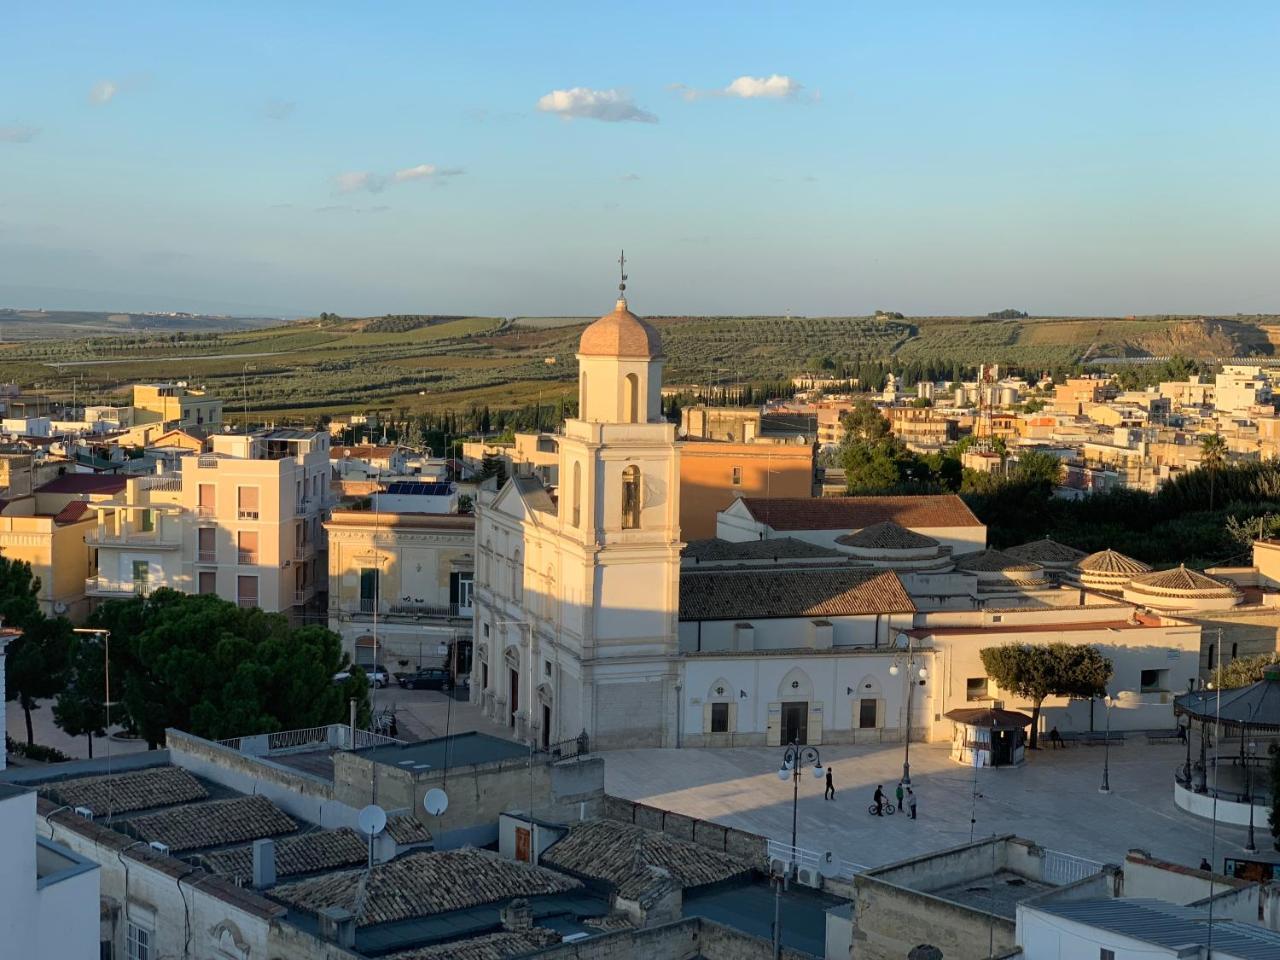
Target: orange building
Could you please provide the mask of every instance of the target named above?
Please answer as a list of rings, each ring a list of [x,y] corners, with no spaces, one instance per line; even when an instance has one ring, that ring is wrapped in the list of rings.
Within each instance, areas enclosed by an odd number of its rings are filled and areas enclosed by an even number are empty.
[[[716,514],[730,505],[736,497],[775,498],[813,497],[815,446],[807,444],[740,443],[716,441],[686,440],[680,444],[680,536],[685,541],[714,537],[716,533]]]

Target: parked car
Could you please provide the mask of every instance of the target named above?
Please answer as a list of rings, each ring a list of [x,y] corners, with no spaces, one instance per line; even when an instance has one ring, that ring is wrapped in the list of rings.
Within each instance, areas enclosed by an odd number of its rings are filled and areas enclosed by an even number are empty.
[[[428,668],[409,673],[403,674],[399,680],[401,686],[407,689],[436,689],[444,691],[450,690],[453,685],[452,680],[447,670],[442,668]]]
[[[348,670],[341,671],[333,675],[332,680],[333,684],[340,684],[344,682],[351,676],[353,671],[363,676],[368,683],[371,679],[376,688],[383,688],[388,687],[390,676],[385,666],[381,665],[370,667],[365,667],[357,665]]]

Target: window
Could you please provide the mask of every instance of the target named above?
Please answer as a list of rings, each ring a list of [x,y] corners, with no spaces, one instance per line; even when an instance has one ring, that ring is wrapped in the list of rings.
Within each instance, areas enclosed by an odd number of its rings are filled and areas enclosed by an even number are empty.
[[[711,706],[711,733],[725,733],[729,732],[729,703],[713,703]]]
[[[1214,667],[1214,662],[1215,644],[1210,643],[1207,648],[1207,662],[1210,667]]]
[[[472,608],[473,588],[473,574],[469,572],[455,572],[450,574],[450,603],[454,610],[459,613],[470,612]]]
[[[524,567],[523,569],[521,551],[517,549],[514,554],[513,558],[512,581],[512,595],[514,600],[518,602],[522,601],[523,595]]]
[[[256,565],[258,562],[258,556],[259,536],[257,531],[241,531],[237,533],[238,560],[239,564]]]
[[[639,422],[638,400],[639,402],[638,379],[635,374],[627,374],[624,380],[624,422],[633,423]]]
[[[200,483],[198,487],[198,517],[211,517],[215,514],[216,502],[216,486],[212,484]]]
[[[1154,669],[1150,670],[1142,670],[1140,676],[1140,691],[1147,692],[1164,691],[1168,689],[1168,677],[1169,671],[1165,669]]]
[[[1115,954],[1113,950],[1106,948],[1099,948],[1099,960],[1115,960]]]
[[[237,491],[238,501],[238,518],[244,520],[257,520],[259,516],[259,492],[257,487],[239,487]]]
[[[215,539],[217,531],[214,527],[202,527],[197,529],[197,562],[204,563],[212,563],[216,561],[216,543]]]
[[[622,475],[622,529],[638,529],[640,525],[641,502],[640,481],[640,472],[638,466],[632,465],[625,468]]]
[[[575,462],[573,466],[572,477],[572,525],[576,528],[581,526],[581,463]]]
[[[377,602],[379,587],[379,571],[375,568],[361,568],[360,575],[359,611],[363,613],[373,613]]]
[[[153,960],[152,946],[154,935],[154,931],[131,920],[127,923],[126,940],[126,960]]]
[[[986,676],[974,678],[968,678],[966,682],[966,699],[970,701],[989,699],[989,681]]]
[[[549,678],[552,674],[552,665],[550,661],[544,661],[544,675]]]
[[[874,729],[877,725],[877,717],[878,713],[876,700],[871,698],[864,698],[859,700],[859,718],[858,725],[860,729]]]
[[[152,510],[148,509],[139,510],[139,528],[141,532],[152,532],[155,528],[154,514]]]
[[[1231,648],[1231,658],[1234,659],[1238,656],[1238,643],[1233,642]]]
[[[481,663],[481,691],[489,689],[489,668],[487,663]]]
[[[200,571],[198,577],[198,593],[204,595],[216,594],[216,573],[212,571]]]
[[[258,606],[258,576],[237,576],[237,597],[239,606],[251,608]]]
[[[131,569],[134,588],[134,592],[138,594],[144,594],[148,592],[150,577],[150,566],[149,561],[143,560],[132,561]]]
[[[742,468],[739,466],[734,466],[732,469],[731,483],[734,485],[741,485],[742,481]]]

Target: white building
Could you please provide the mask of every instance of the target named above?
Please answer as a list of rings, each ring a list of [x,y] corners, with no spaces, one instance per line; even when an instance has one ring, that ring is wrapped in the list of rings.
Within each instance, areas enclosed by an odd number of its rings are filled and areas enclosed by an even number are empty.
[[[36,832],[37,795],[34,791],[0,782],[0,955],[23,960],[95,960],[99,955],[99,865]]]
[[[1272,396],[1271,384],[1267,373],[1259,366],[1225,365],[1215,378],[1214,394],[1216,410],[1221,414],[1248,415],[1252,408],[1271,404]]]

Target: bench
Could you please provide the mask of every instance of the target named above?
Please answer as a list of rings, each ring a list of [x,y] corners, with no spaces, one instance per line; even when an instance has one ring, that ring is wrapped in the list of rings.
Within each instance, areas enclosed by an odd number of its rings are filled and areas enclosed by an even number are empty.
[[[1178,729],[1172,730],[1146,731],[1145,735],[1148,743],[1164,743],[1176,741],[1181,742],[1183,738],[1182,731]]]
[[[1084,744],[1088,746],[1094,746],[1107,743],[1118,744],[1123,745],[1125,741],[1125,734],[1121,731],[1112,731],[1109,735],[1105,732],[1094,731],[1090,732],[1082,732],[1078,735],[1078,739]]]

